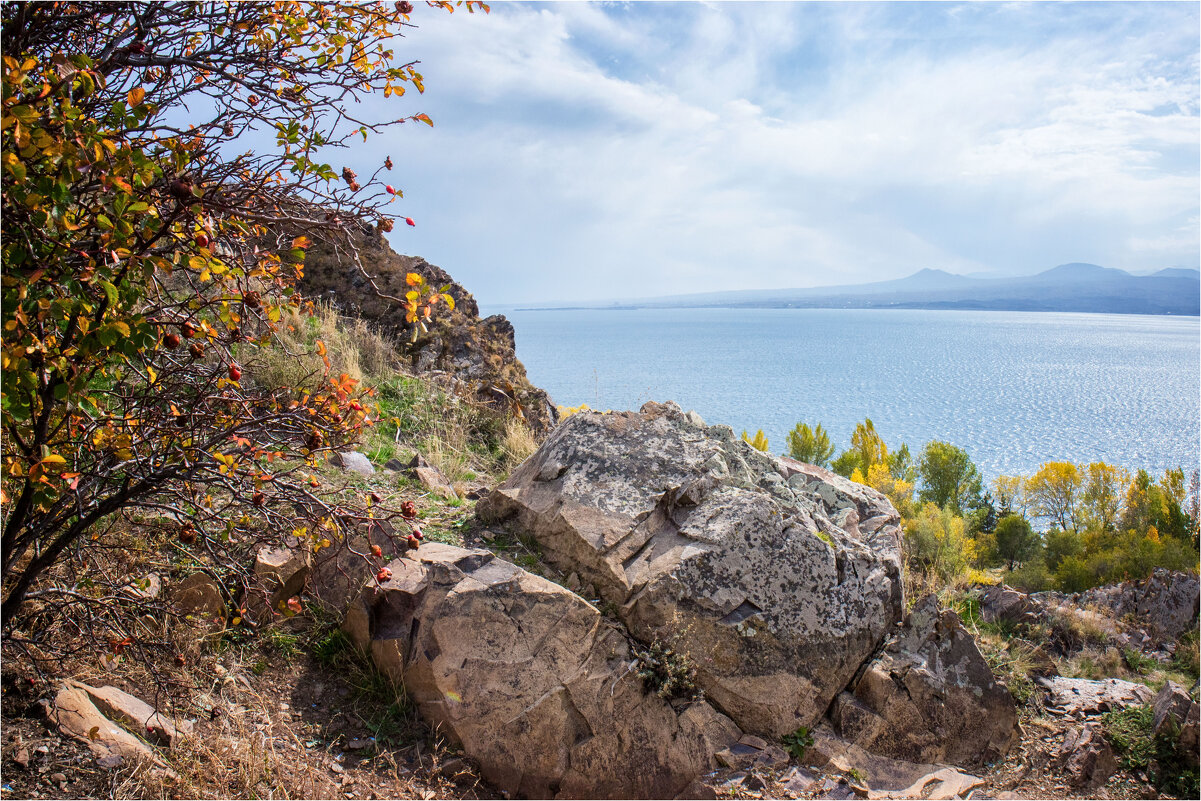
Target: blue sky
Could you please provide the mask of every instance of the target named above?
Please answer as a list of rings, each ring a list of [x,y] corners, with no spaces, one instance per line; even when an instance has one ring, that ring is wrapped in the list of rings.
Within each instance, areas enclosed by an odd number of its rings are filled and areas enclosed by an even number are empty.
[[[420,60],[427,91],[388,105],[390,114],[430,113],[436,126],[404,125],[350,153],[351,164],[368,173],[389,152],[398,165],[391,178],[406,194],[396,209],[418,221],[389,235],[394,248],[441,265],[487,305],[560,300],[599,300],[726,289],[799,287],[897,278],[927,267],[962,273],[1029,273],[1074,260],[1144,272],[1171,266],[1198,267],[1199,254],[1199,24],[1197,3],[493,3],[490,14],[442,13],[420,6],[397,52]]]

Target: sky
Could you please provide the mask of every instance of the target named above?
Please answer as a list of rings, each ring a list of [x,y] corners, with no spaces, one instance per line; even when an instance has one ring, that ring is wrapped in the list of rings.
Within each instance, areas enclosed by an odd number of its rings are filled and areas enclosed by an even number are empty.
[[[442,266],[486,306],[534,302],[603,301],[706,291],[803,287],[894,279],[928,267],[963,274],[1028,274],[1075,260],[1146,273],[1167,267],[1197,268],[1201,257],[1201,163],[1199,6],[1195,3],[515,3],[492,2],[490,15],[417,8],[397,54],[420,61],[426,91],[388,104],[388,114],[429,113],[435,126],[406,123],[347,155],[368,174],[389,153],[398,166],[388,177],[405,193],[394,210],[417,221],[388,235],[394,249]]]

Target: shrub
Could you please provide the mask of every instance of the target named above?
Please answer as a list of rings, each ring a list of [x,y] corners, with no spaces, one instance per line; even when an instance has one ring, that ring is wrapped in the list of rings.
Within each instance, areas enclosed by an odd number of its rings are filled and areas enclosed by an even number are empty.
[[[680,698],[690,700],[703,699],[703,693],[696,684],[696,670],[686,655],[678,653],[660,641],[655,639],[646,649],[635,647],[632,652],[639,663],[637,675],[648,689],[663,699]]]
[[[814,743],[814,739],[810,731],[807,727],[801,727],[789,734],[785,735],[782,739],[786,749],[796,761],[802,761],[806,752]]]

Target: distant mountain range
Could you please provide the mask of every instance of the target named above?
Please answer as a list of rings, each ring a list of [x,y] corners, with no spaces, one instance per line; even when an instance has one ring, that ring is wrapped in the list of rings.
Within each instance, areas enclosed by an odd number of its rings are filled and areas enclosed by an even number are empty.
[[[969,277],[926,268],[905,278],[864,284],[776,290],[742,290],[647,298],[605,308],[738,307],[747,308],[891,308],[1075,312],[1181,315],[1201,314],[1201,272],[1193,269],[1168,268],[1150,275],[1134,275],[1125,271],[1086,263],[1068,263],[1034,275],[1002,278]]]

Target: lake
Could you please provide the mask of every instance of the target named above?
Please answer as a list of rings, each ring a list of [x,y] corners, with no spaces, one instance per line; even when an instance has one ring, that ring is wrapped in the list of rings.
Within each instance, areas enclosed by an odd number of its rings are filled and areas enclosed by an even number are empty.
[[[1133,469],[1198,468],[1201,418],[1201,328],[1197,317],[909,310],[773,309],[668,309],[526,311],[494,309],[506,314],[516,327],[517,352],[534,384],[547,390],[558,405],[635,410],[645,401],[670,399],[701,414],[709,424],[726,423],[737,431],[763,429],[775,454],[787,449],[786,433],[798,422],[823,423],[839,451],[847,447],[854,424],[869,416],[891,449],[907,442],[915,457],[927,440],[942,439],[965,449],[989,479],[999,474],[1030,473],[1046,460],[1105,461]]]

